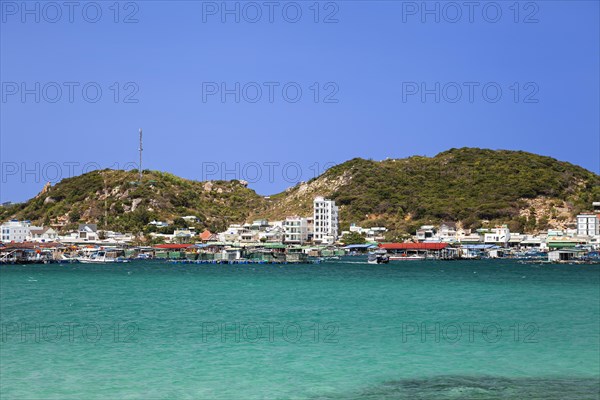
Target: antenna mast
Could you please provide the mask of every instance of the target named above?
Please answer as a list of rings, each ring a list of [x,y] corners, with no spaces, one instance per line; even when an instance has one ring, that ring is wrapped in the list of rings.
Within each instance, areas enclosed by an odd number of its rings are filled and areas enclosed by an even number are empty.
[[[139,183],[143,182],[142,181],[142,154],[143,150],[142,141],[142,130],[140,127],[139,132],[139,177]]]

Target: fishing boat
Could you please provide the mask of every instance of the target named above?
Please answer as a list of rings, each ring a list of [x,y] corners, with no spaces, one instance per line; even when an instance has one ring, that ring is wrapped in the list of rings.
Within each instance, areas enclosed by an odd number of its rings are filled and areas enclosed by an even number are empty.
[[[63,254],[60,255],[59,262],[64,263],[70,263],[77,262],[77,257],[72,257],[71,255],[63,253]]]
[[[90,255],[81,256],[76,258],[78,262],[82,263],[91,264],[119,263],[125,263],[130,261],[123,257],[117,256],[116,252],[109,252],[102,250],[91,253]]]
[[[390,258],[385,251],[375,251],[377,252],[372,252],[368,254],[368,263],[371,264],[385,264],[389,263],[390,259]]]

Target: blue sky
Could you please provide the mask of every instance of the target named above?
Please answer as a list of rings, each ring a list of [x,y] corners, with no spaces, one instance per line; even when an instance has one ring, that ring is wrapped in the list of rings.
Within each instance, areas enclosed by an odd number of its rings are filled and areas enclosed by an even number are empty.
[[[449,148],[466,146],[530,151],[574,163],[598,173],[600,161],[599,116],[599,2],[586,1],[475,2],[471,10],[459,2],[423,2],[381,1],[299,2],[227,2],[228,15],[222,2],[174,1],[100,2],[77,2],[71,11],[60,2],[26,2],[1,1],[0,68],[2,85],[0,154],[2,165],[0,201],[23,201],[35,195],[47,180],[55,181],[93,168],[131,168],[137,161],[137,131],[144,128],[144,168],[168,171],[192,179],[244,178],[261,194],[277,193],[299,180],[309,180],[329,165],[357,157],[379,159],[436,154]]]

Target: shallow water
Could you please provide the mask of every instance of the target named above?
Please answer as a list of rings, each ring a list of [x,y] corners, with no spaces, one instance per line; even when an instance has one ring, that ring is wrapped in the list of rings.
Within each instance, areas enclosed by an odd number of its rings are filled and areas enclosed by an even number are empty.
[[[0,266],[0,313],[2,332],[0,352],[0,397],[36,399],[94,398],[203,398],[242,399],[271,398],[344,399],[600,399],[600,265],[523,265],[508,261],[410,262],[371,266],[354,257],[338,262],[314,265],[236,265],[175,265],[153,262],[112,265],[56,265]]]

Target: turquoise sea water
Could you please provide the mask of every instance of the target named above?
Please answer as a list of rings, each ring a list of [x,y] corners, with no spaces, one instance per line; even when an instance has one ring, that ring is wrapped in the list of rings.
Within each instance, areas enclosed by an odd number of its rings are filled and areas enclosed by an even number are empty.
[[[187,399],[349,399],[600,399],[600,265],[523,265],[508,261],[408,262],[385,265],[368,265],[355,257],[335,263],[315,265],[257,266],[175,265],[153,262],[112,265],[0,265],[0,399]]]

